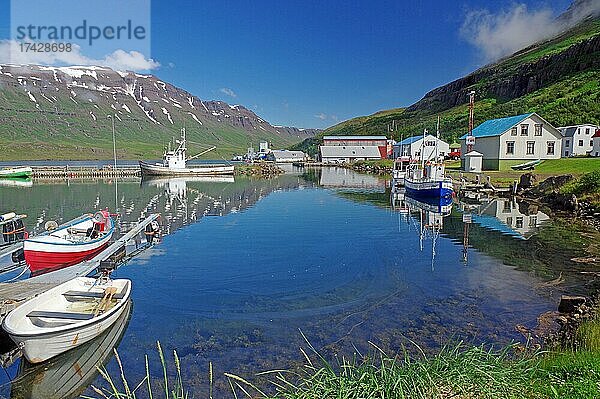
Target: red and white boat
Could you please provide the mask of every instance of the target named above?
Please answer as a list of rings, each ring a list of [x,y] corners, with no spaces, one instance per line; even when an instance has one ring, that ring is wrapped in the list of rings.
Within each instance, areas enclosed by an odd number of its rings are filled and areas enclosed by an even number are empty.
[[[91,258],[105,248],[109,242],[114,231],[114,223],[108,211],[104,210],[92,215],[88,215],[78,219],[71,223],[28,239],[24,241],[24,253],[25,259],[33,275],[40,274],[76,264]]]

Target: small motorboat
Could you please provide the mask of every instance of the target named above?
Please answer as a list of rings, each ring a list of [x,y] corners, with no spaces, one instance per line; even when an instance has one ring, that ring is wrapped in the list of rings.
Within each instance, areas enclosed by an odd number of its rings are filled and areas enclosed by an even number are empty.
[[[47,222],[47,232],[25,240],[24,245],[24,253],[25,259],[33,275],[73,265],[91,258],[107,246],[114,231],[114,223],[108,211],[104,210],[93,215],[86,215],[64,226],[58,227],[55,222]]]
[[[531,161],[517,165],[515,165],[511,166],[511,169],[516,170],[532,170],[543,161],[540,159],[532,161]]]
[[[16,166],[14,167],[8,167],[0,169],[0,178],[27,178],[31,177],[33,171],[31,167],[25,166]]]
[[[126,308],[131,291],[131,281],[126,279],[111,280],[77,277],[47,291],[27,301],[8,314],[3,322],[3,328],[22,351],[25,358],[31,363],[39,363],[83,344],[98,336],[115,322]]]
[[[126,330],[131,312],[132,305],[130,300],[124,306],[125,308],[114,324],[97,337],[90,341],[40,364],[32,364],[26,361],[21,361],[19,365],[19,371],[16,379],[11,382],[11,398],[48,399],[71,399],[80,398],[84,392],[94,381],[98,375],[100,370],[114,355],[113,349],[117,347]]]

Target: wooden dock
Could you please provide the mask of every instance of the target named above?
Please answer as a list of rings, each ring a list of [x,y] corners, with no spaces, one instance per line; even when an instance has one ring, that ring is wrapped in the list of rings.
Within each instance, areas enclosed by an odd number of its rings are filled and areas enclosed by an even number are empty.
[[[123,251],[127,243],[144,230],[146,226],[158,218],[160,214],[152,214],[142,221],[138,223],[128,232],[113,243],[103,251],[93,258],[73,266],[68,267],[24,280],[11,283],[0,283],[0,322],[9,313],[25,301],[73,278],[95,274],[101,262],[109,259],[117,253]]]
[[[32,178],[37,179],[58,179],[81,178],[112,178],[117,177],[121,178],[126,177],[136,177],[141,175],[140,168],[137,166],[118,166],[116,169],[111,166],[96,167],[84,166],[33,166]]]

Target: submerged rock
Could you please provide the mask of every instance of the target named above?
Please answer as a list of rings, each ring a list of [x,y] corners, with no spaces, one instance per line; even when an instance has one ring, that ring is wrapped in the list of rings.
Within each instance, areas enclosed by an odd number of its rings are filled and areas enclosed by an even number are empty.
[[[562,313],[573,313],[577,311],[581,305],[586,304],[587,298],[583,296],[576,296],[562,295],[558,308],[558,311]]]

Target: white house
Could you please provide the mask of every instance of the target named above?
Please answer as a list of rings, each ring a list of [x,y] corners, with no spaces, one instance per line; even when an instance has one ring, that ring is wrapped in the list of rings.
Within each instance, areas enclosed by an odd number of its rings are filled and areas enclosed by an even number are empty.
[[[582,155],[586,155],[592,151],[593,143],[592,137],[598,128],[598,126],[590,124],[584,124],[580,125],[568,126],[558,128],[562,135],[563,147],[561,157],[568,157]]]
[[[562,137],[561,132],[535,113],[521,115],[485,121],[472,131],[475,142],[472,149],[483,154],[483,169],[492,170],[498,170],[529,161],[541,159],[557,159],[561,157]],[[467,133],[460,138],[462,159],[464,165],[464,154],[468,153],[466,143]]]
[[[429,134],[410,137],[394,145],[394,158],[407,157],[411,159],[421,159],[422,153],[425,160],[430,160],[435,158],[436,154],[436,143],[437,145],[437,152],[438,156],[443,157],[450,153],[450,149],[449,144],[438,138]]]
[[[595,157],[599,157],[600,155],[600,128],[598,128],[593,136],[592,135],[593,145],[591,155]]]
[[[380,159],[384,158],[385,153],[382,154],[377,146],[320,146],[321,162],[326,163],[350,163],[359,160],[365,160]]]
[[[323,144],[320,148],[321,161],[324,163],[349,163],[358,160],[380,159],[387,158],[388,148],[388,139],[384,136],[323,136]]]
[[[307,160],[307,156],[304,152],[300,151],[282,150],[271,150],[266,157],[267,160],[272,161],[279,163],[284,163],[299,162]]]

